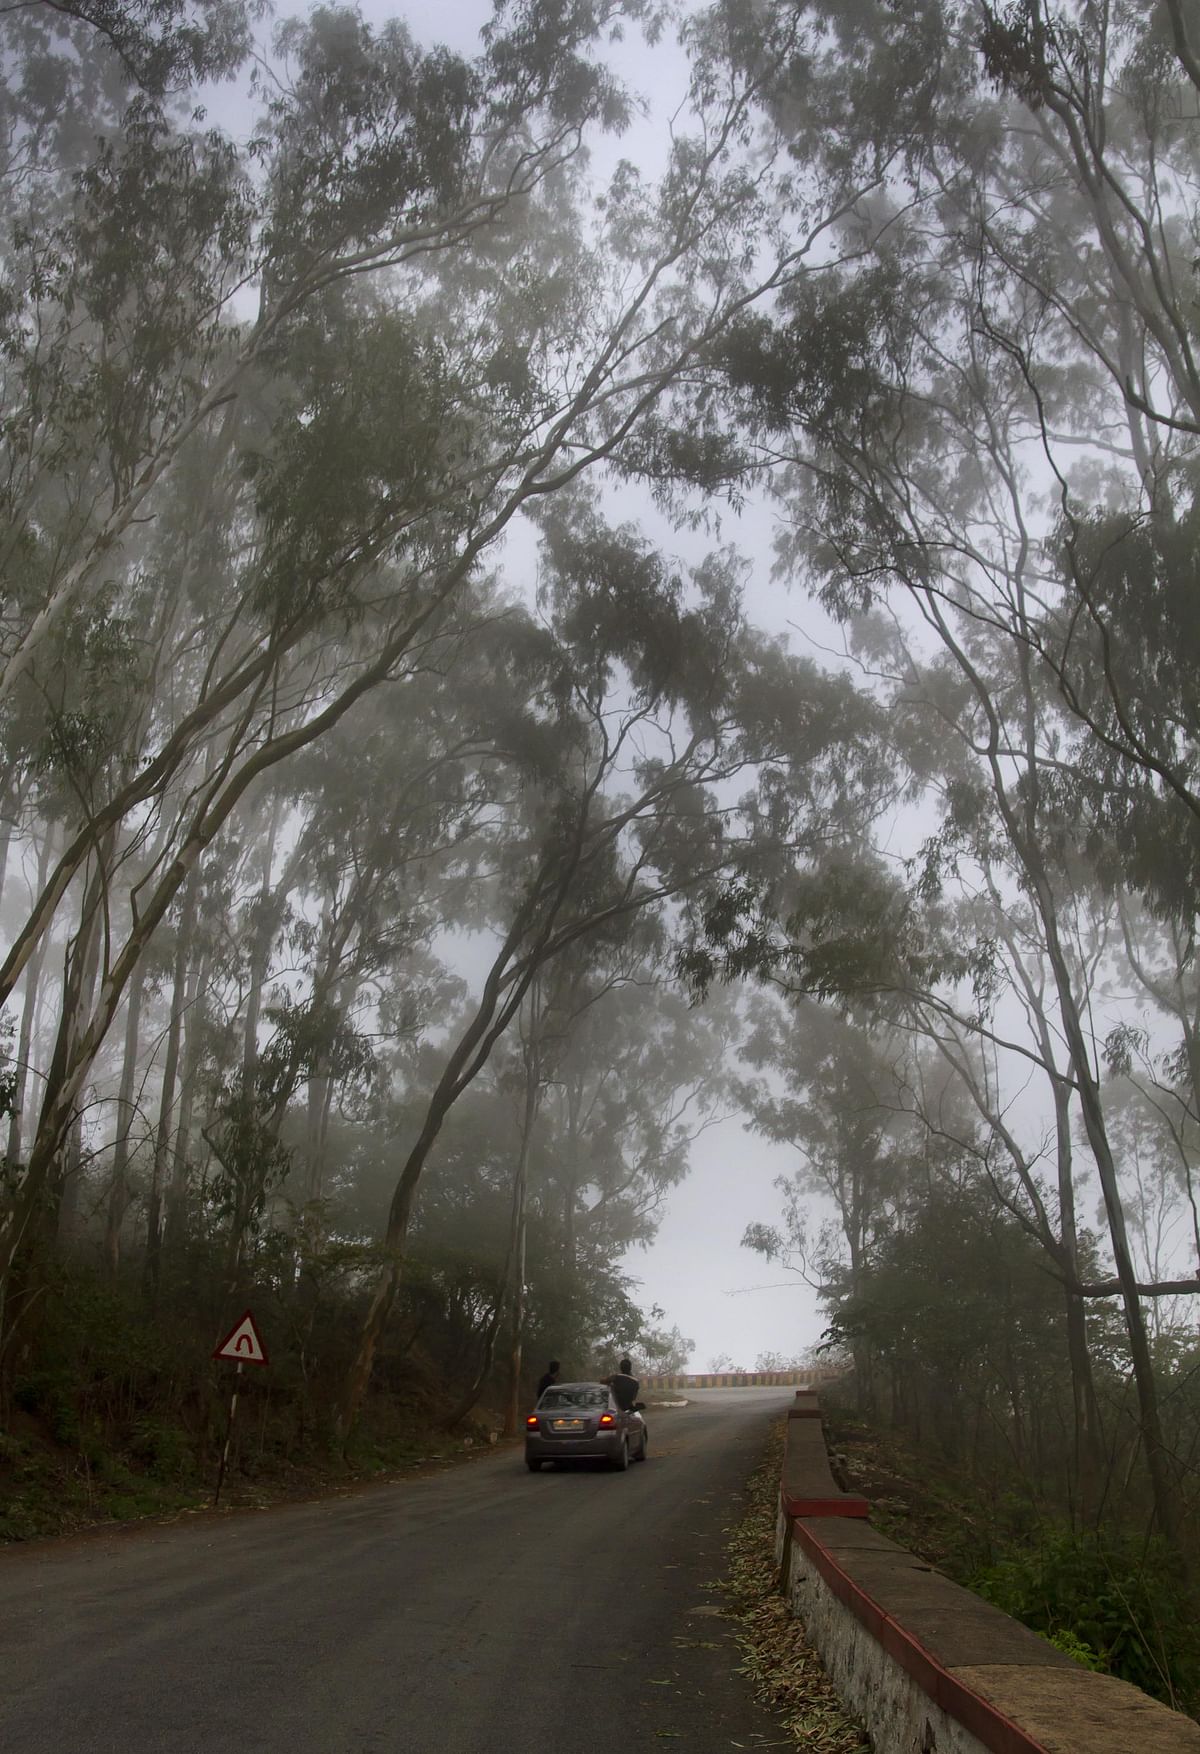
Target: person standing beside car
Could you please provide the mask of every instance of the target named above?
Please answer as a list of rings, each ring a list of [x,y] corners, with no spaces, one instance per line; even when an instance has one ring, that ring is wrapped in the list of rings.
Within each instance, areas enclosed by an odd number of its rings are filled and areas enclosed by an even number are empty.
[[[539,1401],[546,1389],[555,1385],[558,1380],[560,1369],[560,1363],[556,1359],[549,1362],[547,1370],[542,1376],[537,1384],[536,1397]]]

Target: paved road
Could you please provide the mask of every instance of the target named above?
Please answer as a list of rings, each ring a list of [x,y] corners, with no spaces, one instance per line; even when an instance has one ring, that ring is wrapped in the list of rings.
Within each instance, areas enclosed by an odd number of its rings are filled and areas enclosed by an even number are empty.
[[[14,1549],[0,1554],[0,1750],[7,1754],[522,1754],[535,1750],[670,1750],[698,1754],[779,1743],[778,1722],[753,1705],[713,1583],[721,1573],[724,1530],[736,1514],[741,1486],[760,1454],[769,1419],[792,1400],[791,1390],[690,1391],[690,1406],[652,1417],[650,1461],[623,1474],[573,1470],[527,1473],[519,1454],[508,1449],[458,1469],[341,1499]]]

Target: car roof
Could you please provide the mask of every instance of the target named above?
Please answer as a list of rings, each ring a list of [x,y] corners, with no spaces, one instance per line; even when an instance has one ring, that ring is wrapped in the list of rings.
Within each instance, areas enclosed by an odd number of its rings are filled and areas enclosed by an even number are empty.
[[[557,1381],[547,1387],[560,1390],[565,1389],[576,1389],[583,1388],[607,1391],[608,1385],[598,1380],[582,1380],[567,1382]]]

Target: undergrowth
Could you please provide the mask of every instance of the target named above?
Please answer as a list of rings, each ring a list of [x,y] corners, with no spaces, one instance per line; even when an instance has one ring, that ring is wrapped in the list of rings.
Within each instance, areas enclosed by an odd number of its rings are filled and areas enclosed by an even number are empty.
[[[17,1369],[0,1412],[0,1543],[68,1533],[96,1524],[184,1514],[210,1505],[228,1424],[232,1368],[209,1357],[218,1318],[200,1324],[181,1299],[169,1300],[150,1324],[131,1290],[106,1286],[84,1269],[60,1270],[42,1318],[36,1360]],[[402,1373],[383,1356],[376,1383],[348,1440],[340,1441],[333,1425],[336,1380],[298,1369],[294,1347],[274,1346],[269,1369],[243,1374],[222,1505],[257,1506],[354,1485],[487,1449],[491,1426],[483,1415],[449,1435],[443,1428],[446,1394],[443,1379],[417,1356],[406,1357]]]

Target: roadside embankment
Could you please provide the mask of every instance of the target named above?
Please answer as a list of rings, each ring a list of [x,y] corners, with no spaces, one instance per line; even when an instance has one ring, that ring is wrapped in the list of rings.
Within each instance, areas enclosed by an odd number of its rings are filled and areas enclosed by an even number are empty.
[[[956,1583],[871,1526],[866,1499],[840,1489],[830,1469],[816,1391],[799,1389],[788,1420],[780,1482],[777,1545],[782,1587],[846,1705],[865,1723],[877,1754],[1200,1754],[1200,1725],[1113,1676],[1093,1673],[1018,1622]]]

